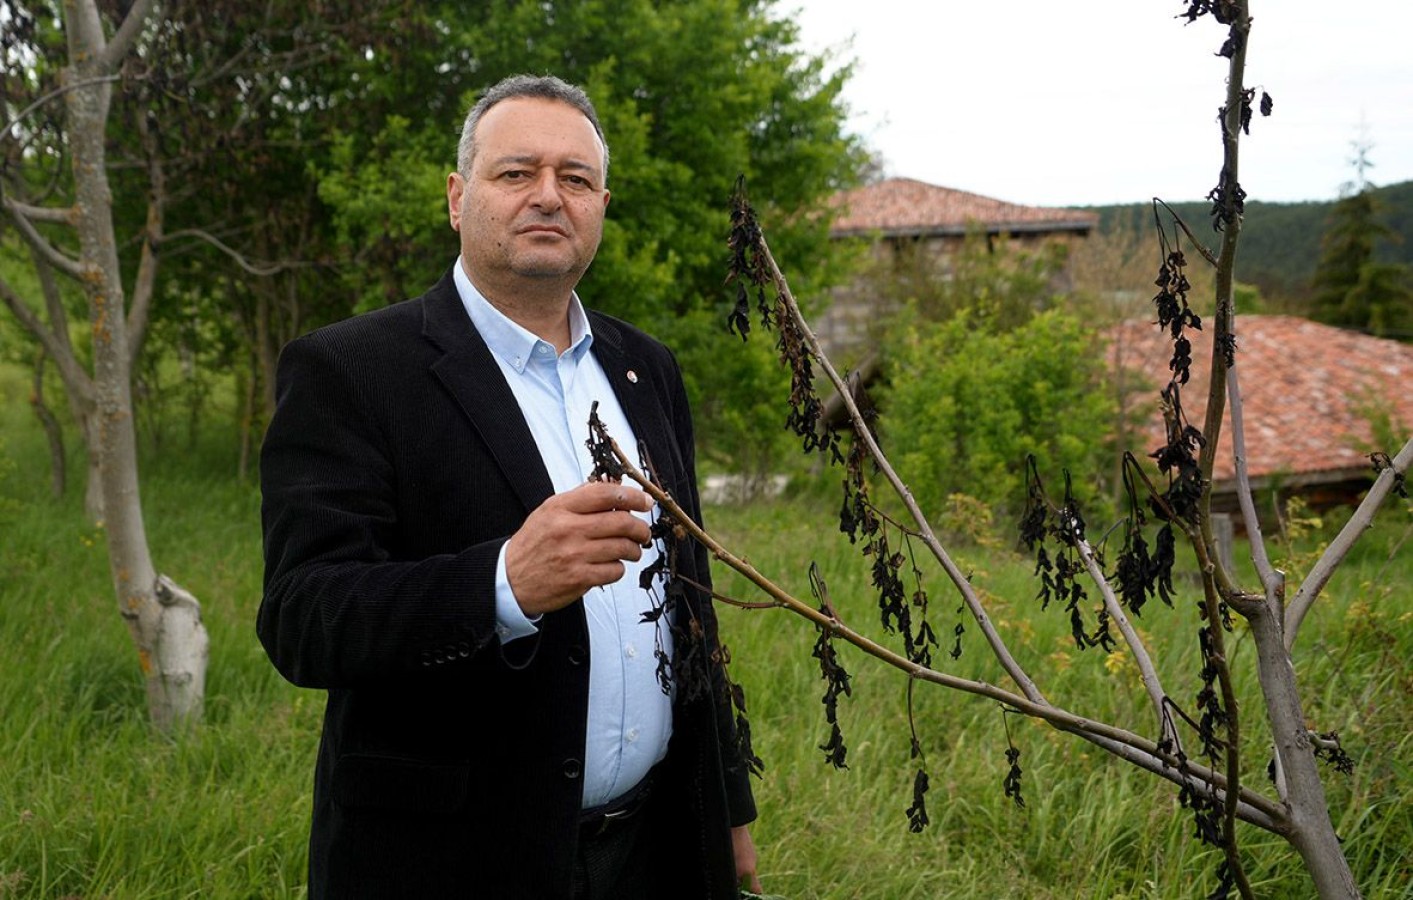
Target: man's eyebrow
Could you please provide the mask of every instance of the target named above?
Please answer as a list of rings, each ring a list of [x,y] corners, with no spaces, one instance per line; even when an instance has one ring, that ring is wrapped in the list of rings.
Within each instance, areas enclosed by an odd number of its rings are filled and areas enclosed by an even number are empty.
[[[496,158],[492,163],[497,166],[510,164],[533,165],[541,165],[543,161],[540,156],[529,154],[513,154]],[[575,158],[571,158],[561,162],[558,167],[563,168],[579,169],[593,171],[597,171],[597,166],[591,162]]]

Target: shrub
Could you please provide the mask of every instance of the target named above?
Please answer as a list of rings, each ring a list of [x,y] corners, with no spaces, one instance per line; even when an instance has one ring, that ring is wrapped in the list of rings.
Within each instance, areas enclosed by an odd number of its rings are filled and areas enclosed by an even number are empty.
[[[1036,456],[1041,470],[1057,481],[1063,468],[1077,474],[1109,471],[1113,457],[1109,439],[1117,414],[1116,401],[1103,387],[1105,358],[1098,340],[1079,319],[1061,310],[1048,310],[1010,331],[997,331],[986,317],[968,310],[939,325],[904,315],[890,358],[890,382],[882,398],[882,424],[888,452],[929,518],[941,515],[949,495],[962,492],[987,502],[1002,516],[1015,518],[1024,494],[1022,474],[1027,454]],[[1075,483],[1076,496],[1083,502],[1106,501],[1103,479]]]

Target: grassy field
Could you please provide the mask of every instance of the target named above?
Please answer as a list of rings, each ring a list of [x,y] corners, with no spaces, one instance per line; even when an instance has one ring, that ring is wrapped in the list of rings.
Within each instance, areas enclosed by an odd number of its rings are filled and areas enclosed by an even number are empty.
[[[146,725],[136,660],[112,599],[102,534],[82,516],[77,483],[62,502],[48,498],[45,453],[18,378],[0,377],[0,702],[0,898],[280,898],[303,896],[310,781],[323,698],[283,683],[267,662],[252,630],[261,585],[256,489],[233,481],[234,455],[222,445],[148,460],[143,499],[157,565],[200,597],[212,642],[206,722],[176,739],[154,735]],[[767,891],[791,898],[1198,898],[1213,887],[1217,855],[1197,843],[1174,789],[1042,724],[1005,717],[989,702],[919,684],[918,727],[931,776],[928,829],[912,835],[906,817],[915,765],[910,759],[904,677],[845,647],[840,652],[856,690],[839,707],[850,768],[833,770],[816,747],[826,738],[812,626],[783,612],[723,609],[723,632],[733,654],[732,674],[747,690],[757,750],[768,766],[757,790],[763,816],[755,828]],[[1405,504],[1388,510],[1304,629],[1297,664],[1313,726],[1340,731],[1357,769],[1327,779],[1335,821],[1366,897],[1413,897],[1413,802],[1408,794],[1413,765],[1413,542],[1389,562],[1412,522]],[[1126,658],[1075,652],[1061,611],[1039,612],[1025,559],[1007,553],[961,549],[961,563],[994,599],[993,615],[1051,699],[1077,712],[1151,734],[1153,717]],[[807,594],[806,568],[817,561],[843,615],[858,627],[878,631],[866,567],[830,521],[836,495],[819,490],[748,509],[709,509],[709,523],[760,567]],[[1149,606],[1139,624],[1158,648],[1168,691],[1189,707],[1197,686],[1193,584],[1188,582],[1178,610]],[[1313,893],[1294,852],[1275,837],[1242,829],[1251,878],[1260,896],[1305,898]],[[1233,640],[1251,760],[1264,759],[1260,703],[1250,684],[1251,648],[1239,626]],[[1002,683],[972,624],[952,672]],[[1024,809],[1003,796],[1007,723],[1024,769]],[[932,576],[934,628],[950,637],[958,606],[938,575]],[[1296,571],[1321,534],[1310,534],[1285,563]],[[737,578],[718,574],[727,592],[742,590]]]

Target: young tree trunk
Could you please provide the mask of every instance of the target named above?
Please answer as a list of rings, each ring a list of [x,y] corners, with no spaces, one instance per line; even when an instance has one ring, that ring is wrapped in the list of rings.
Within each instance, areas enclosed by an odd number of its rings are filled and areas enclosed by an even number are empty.
[[[1288,839],[1301,856],[1321,898],[1358,898],[1360,894],[1334,829],[1304,716],[1295,672],[1284,644],[1283,628],[1280,621],[1280,596],[1275,596],[1245,612],[1257,650],[1258,674],[1274,741],[1278,786],[1288,813],[1289,829]]]
[[[61,498],[66,491],[67,481],[67,463],[62,426],[47,405],[43,397],[44,364],[48,354],[41,349],[35,364],[31,405],[45,432],[50,451],[51,463],[51,493],[56,498]]]
[[[105,142],[112,83],[103,79],[116,71],[118,60],[110,59],[99,14],[92,0],[64,5],[70,65],[65,71],[68,135],[75,185],[75,221],[80,243],[79,275],[88,302],[93,354],[93,426],[85,431],[90,458],[96,462],[112,578],[121,613],[135,643],[144,676],[151,719],[163,731],[201,716],[208,641],[195,598],[158,575],[150,556],[140,498],[131,386],[132,359],[107,176]],[[123,31],[135,30],[138,23],[124,22]],[[143,15],[136,5],[129,17]]]

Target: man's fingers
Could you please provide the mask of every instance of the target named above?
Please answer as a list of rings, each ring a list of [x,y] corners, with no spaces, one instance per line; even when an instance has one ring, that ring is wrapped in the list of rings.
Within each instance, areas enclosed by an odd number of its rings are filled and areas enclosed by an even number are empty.
[[[609,511],[583,516],[578,524],[580,533],[589,540],[610,540],[616,538],[625,538],[639,545],[646,543],[650,539],[651,533],[649,525],[641,519],[626,511]]]
[[[645,492],[632,486],[602,482],[590,482],[557,496],[556,500],[564,505],[567,510],[579,513],[589,513],[616,510],[635,512],[646,512],[652,509],[654,500]]]

